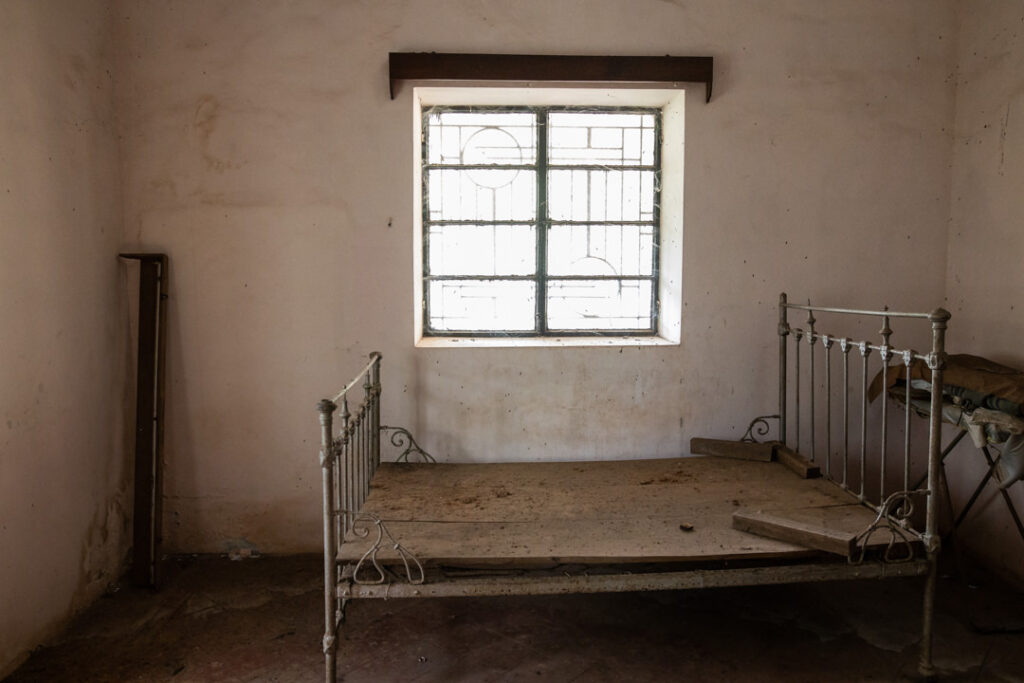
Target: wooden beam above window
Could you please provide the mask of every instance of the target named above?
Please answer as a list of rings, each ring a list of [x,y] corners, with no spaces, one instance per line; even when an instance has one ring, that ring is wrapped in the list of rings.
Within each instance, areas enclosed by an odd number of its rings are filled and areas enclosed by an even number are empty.
[[[706,84],[706,101],[710,101],[713,77],[713,57],[602,56],[479,54],[432,53],[389,53],[390,94],[394,100],[396,82],[405,80],[468,81],[483,81],[621,83],[676,83],[693,82]]]

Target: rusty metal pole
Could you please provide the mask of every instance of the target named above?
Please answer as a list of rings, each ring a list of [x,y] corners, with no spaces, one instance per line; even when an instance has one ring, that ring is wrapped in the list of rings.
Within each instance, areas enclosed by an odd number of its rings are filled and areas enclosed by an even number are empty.
[[[935,674],[932,658],[932,644],[935,594],[937,582],[937,565],[940,548],[940,539],[937,529],[938,502],[936,494],[940,476],[941,460],[941,424],[943,373],[946,362],[945,343],[945,331],[951,315],[948,311],[938,308],[928,316],[932,326],[932,350],[926,359],[931,372],[931,398],[929,422],[928,483],[928,495],[926,509],[926,527],[923,539],[929,563],[929,571],[924,594],[922,636],[919,673],[927,679],[933,678]]]
[[[325,679],[327,683],[336,683],[336,624],[337,580],[335,568],[337,550],[336,546],[337,540],[334,516],[334,494],[335,490],[333,462],[336,456],[333,440],[333,413],[337,407],[331,400],[323,399],[317,405],[321,428],[321,440],[320,463],[322,469],[324,524],[324,586],[325,632],[323,640],[323,649],[325,656]]]
[[[166,323],[168,279],[168,256],[161,253],[121,253],[119,257],[140,262],[135,448],[134,459],[133,558],[131,572],[136,585],[155,588],[159,585],[162,548],[163,461],[166,346]]]

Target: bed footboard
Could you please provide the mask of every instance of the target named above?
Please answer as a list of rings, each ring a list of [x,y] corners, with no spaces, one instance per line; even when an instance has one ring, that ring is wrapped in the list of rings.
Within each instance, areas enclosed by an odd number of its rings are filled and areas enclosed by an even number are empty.
[[[325,629],[323,648],[326,659],[326,681],[332,683],[336,680],[336,665],[337,633],[344,614],[344,599],[339,596],[337,588],[340,577],[337,553],[346,533],[356,524],[358,514],[369,492],[370,481],[380,462],[380,403],[381,385],[380,376],[381,354],[374,352],[369,363],[334,398],[321,400],[317,406],[321,429],[320,459],[323,489]],[[355,408],[350,408],[350,393],[357,395]],[[335,415],[340,422],[335,433]]]

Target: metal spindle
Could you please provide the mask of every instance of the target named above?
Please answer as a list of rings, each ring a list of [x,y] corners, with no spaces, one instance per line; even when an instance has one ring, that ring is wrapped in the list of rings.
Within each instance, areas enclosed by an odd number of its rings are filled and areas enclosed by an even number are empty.
[[[822,336],[822,343],[825,350],[825,365],[826,419],[826,457],[825,462],[826,476],[831,479],[831,470],[830,466],[832,453],[831,452],[831,417],[832,413],[831,400],[831,367],[830,354],[834,339],[827,334]]]
[[[779,412],[780,418],[779,439],[785,446],[787,437],[787,356],[787,340],[790,330],[787,319],[787,297],[786,293],[781,293],[779,299],[779,321],[778,325],[779,345]]]
[[[844,489],[848,489],[849,434],[849,353],[852,347],[850,338],[844,338],[840,340],[840,348],[843,355],[843,468],[842,485]]]
[[[861,430],[860,486],[859,499],[865,500],[866,467],[867,443],[867,394],[868,356],[870,355],[871,349],[867,342],[860,342],[859,346],[862,356],[862,398],[861,407],[862,411]]]
[[[350,424],[350,432],[351,436],[347,455],[349,471],[349,478],[348,482],[349,490],[349,513],[350,525],[354,525],[355,516],[357,511],[358,504],[357,499],[357,479],[354,437],[355,424]]]
[[[367,483],[369,479],[367,457],[366,459],[368,435],[366,428],[368,414],[366,405],[364,404],[360,419],[360,438],[359,465],[361,474],[359,484],[360,506],[365,502],[367,491]]]
[[[882,386],[881,417],[880,473],[879,503],[885,500],[886,483],[887,437],[888,428],[887,419],[887,407],[888,403],[886,394],[888,385],[888,364],[891,356],[890,339],[893,332],[889,324],[889,319],[887,315],[883,320],[883,325],[880,331],[883,341],[880,351],[880,360],[882,364],[882,372],[883,382]],[[889,310],[886,305],[883,310]]]
[[[359,448],[358,437],[359,411],[357,406],[350,421],[349,429],[350,433],[349,440],[350,482],[351,493],[349,510],[353,520],[359,509],[359,487],[358,446]]]
[[[350,442],[349,438],[350,428],[350,414],[347,395],[342,400],[341,410],[342,426],[341,434],[342,444],[342,506],[344,522],[342,533],[342,539],[351,528],[353,520],[351,514],[351,509],[353,500],[351,483],[352,477],[352,472],[350,460]]]
[[[360,448],[358,456],[359,460],[360,475],[359,484],[360,508],[365,501],[367,493],[367,483],[369,478],[366,455],[367,443],[366,422],[367,424],[367,413],[365,404],[360,417]]]
[[[800,420],[800,343],[803,337],[803,331],[797,327],[793,331],[795,342],[794,346],[795,350],[795,389],[794,393],[795,397],[795,440],[794,447],[797,452],[800,452],[800,441],[801,435]]]
[[[339,443],[333,465],[334,485],[335,490],[334,495],[335,508],[332,510],[333,520],[333,528],[339,543],[343,542],[347,522],[342,512],[345,508],[344,499],[344,474],[343,470],[344,454],[344,446],[340,443],[343,436],[339,436]]]
[[[354,496],[353,513],[357,514],[361,508],[362,500],[362,471],[360,454],[362,445],[361,438],[362,406],[357,412],[352,426],[353,432],[353,445],[352,454],[354,475],[353,480]]]
[[[363,467],[365,476],[363,496],[365,501],[369,494],[369,484],[372,476],[370,451],[372,446],[372,436],[370,430],[372,423],[371,415],[372,413],[373,391],[372,381],[369,373],[367,373],[364,384],[365,404],[366,408],[364,416],[364,436]]]
[[[911,350],[907,350],[902,353],[905,367],[905,382],[906,400],[905,404],[904,447],[904,468],[903,491],[909,490],[909,479],[911,463],[911,377],[911,366],[915,353]]]
[[[816,390],[815,381],[815,344],[817,337],[814,327],[816,321],[813,315],[813,311],[808,310],[808,319],[807,317],[808,329],[807,340],[810,348],[809,352],[810,406],[810,460],[815,462],[816,450],[816,430],[815,407],[816,402],[815,397]]]
[[[380,406],[381,384],[380,372],[381,356],[377,351],[371,354],[375,361],[371,368],[374,398],[371,427],[373,446],[372,445],[373,463],[371,475],[375,473],[380,464]]]
[[[360,483],[360,492],[361,502],[365,502],[368,494],[369,470],[368,447],[369,436],[367,429],[369,412],[368,402],[364,407],[360,425],[361,433],[360,464],[362,475]]]

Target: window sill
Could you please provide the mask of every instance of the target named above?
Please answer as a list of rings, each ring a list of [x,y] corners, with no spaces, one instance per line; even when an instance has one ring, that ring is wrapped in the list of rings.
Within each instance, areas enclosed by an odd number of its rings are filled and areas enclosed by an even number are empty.
[[[632,337],[613,337],[593,336],[579,337],[422,337],[415,342],[415,348],[470,348],[551,347],[618,347],[675,346],[680,343],[658,336]]]

